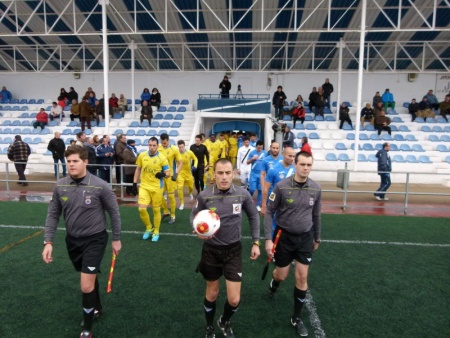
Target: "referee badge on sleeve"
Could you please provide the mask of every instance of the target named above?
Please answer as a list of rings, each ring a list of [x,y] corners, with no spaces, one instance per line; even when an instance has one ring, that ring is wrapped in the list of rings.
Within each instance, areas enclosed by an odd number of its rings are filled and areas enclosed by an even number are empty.
[[[309,205],[312,206],[314,205],[314,198],[310,197]]]
[[[277,195],[273,192],[272,192],[269,197],[269,198],[270,201],[274,201],[276,196]]]
[[[86,205],[90,205],[91,203],[91,196],[85,196],[85,203]]]

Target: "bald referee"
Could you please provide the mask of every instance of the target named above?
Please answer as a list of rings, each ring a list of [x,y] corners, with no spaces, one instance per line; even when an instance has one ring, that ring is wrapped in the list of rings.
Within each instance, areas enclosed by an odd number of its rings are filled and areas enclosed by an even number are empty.
[[[321,187],[308,177],[313,164],[313,157],[308,152],[298,152],[295,157],[295,174],[278,182],[268,199],[267,210],[264,220],[264,230],[266,242],[265,247],[268,256],[273,257],[272,251],[273,245],[273,233],[276,234],[280,228],[282,232],[274,255],[276,267],[272,274],[273,278],[270,283],[269,290],[273,296],[282,281],[287,279],[293,259],[297,262],[295,266],[295,285],[293,294],[294,302],[294,310],[291,319],[291,323],[295,328],[298,335],[303,336],[309,335],[301,319],[301,311],[306,299],[308,272],[312,259],[312,253],[318,249],[320,241],[321,229]],[[276,212],[277,227],[272,233],[273,218]]]
[[[53,190],[53,195],[48,210],[44,233],[44,248],[42,254],[43,261],[50,264],[53,260],[53,241],[61,213],[63,214],[66,226],[66,245],[69,256],[76,271],[80,272],[80,283],[82,294],[83,320],[82,324],[83,328],[80,337],[92,337],[92,325],[94,318],[100,314],[102,308],[100,300],[99,284],[97,277],[107,244],[108,236],[106,229],[107,224],[105,211],[109,214],[112,225],[112,248],[113,254],[117,255],[121,249],[120,235],[121,231],[121,221],[116,197],[105,181],[87,172],[88,158],[88,152],[81,146],[71,146],[66,150],[65,155],[70,176],[58,180]]]

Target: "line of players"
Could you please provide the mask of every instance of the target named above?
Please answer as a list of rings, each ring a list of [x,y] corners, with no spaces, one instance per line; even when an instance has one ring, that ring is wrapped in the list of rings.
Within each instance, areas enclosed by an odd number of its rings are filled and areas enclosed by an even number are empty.
[[[180,203],[180,210],[184,210],[184,186],[188,188],[190,200],[194,198],[193,193],[194,185],[198,193],[206,187],[208,173],[210,178],[210,184],[214,183],[213,167],[216,161],[221,158],[228,158],[236,169],[240,177],[241,185],[248,189],[252,197],[257,191],[257,209],[264,215],[268,196],[277,182],[294,174],[295,170],[293,164],[295,153],[294,148],[285,148],[281,156],[280,151],[280,146],[276,141],[271,144],[269,152],[263,151],[263,142],[247,136],[242,137],[235,133],[229,134],[221,133],[218,141],[213,133],[206,141],[204,134],[200,134],[195,137],[195,143],[187,150],[183,139],[177,142],[178,146],[171,145],[168,134],[162,134],[159,141],[156,137],[149,138],[149,151],[140,153],[136,161],[137,168],[133,180],[133,189],[138,198],[138,205],[140,217],[145,227],[145,231],[142,238],[146,240],[150,238],[155,242],[159,240],[161,221],[170,216],[169,224],[174,224],[176,220],[176,206],[175,191],[177,190]],[[153,212],[153,224],[147,209],[150,205]],[[137,185],[140,179],[139,195]],[[167,195],[169,206],[166,200]]]

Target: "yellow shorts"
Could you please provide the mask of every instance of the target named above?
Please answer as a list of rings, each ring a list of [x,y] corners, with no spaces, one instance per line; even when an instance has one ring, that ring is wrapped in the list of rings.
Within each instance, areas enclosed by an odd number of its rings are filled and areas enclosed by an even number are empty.
[[[147,205],[152,205],[152,207],[160,207],[162,202],[163,196],[163,190],[161,189],[146,189],[142,187],[139,188],[138,204]]]
[[[169,193],[174,193],[174,192],[177,188],[177,182],[172,181],[171,177],[164,179],[164,190],[168,192]]]
[[[183,186],[190,186],[194,184],[193,176],[188,174],[179,174],[177,180],[177,185],[178,189],[183,188]]]

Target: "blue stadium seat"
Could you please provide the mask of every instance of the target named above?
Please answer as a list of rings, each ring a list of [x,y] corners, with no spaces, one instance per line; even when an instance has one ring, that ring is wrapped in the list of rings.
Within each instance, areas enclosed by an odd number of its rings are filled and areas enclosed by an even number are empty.
[[[449,152],[450,150],[450,149],[447,148],[446,145],[439,144],[438,146],[437,144],[436,150],[440,152]]]
[[[353,130],[353,127],[348,124],[349,123],[344,123],[343,128],[343,130]]]
[[[30,118],[35,118],[37,114],[38,113],[31,113],[30,116]]]
[[[400,125],[398,128],[399,131],[402,132],[410,132],[409,128],[405,125]]]
[[[445,118],[441,117],[437,117],[437,123],[447,123],[447,120]]]
[[[13,143],[12,137],[6,137],[3,139],[3,143],[5,144],[9,144]]]
[[[366,134],[360,134],[359,136],[359,140],[369,140],[369,136]]]
[[[432,134],[433,135],[429,135],[428,140],[432,142],[439,142],[439,139],[436,135]]]
[[[393,139],[391,135],[387,134],[383,134],[381,138],[383,139],[381,140],[388,141],[392,141]]]
[[[156,114],[154,117],[155,120],[162,120],[163,119],[163,115],[161,114]]]
[[[412,144],[412,148],[411,146],[412,151],[417,152],[425,152],[425,151],[422,146],[421,144],[414,144],[413,146]]]
[[[17,103],[22,104],[27,104],[27,102],[28,104],[27,99],[22,99]]]
[[[336,142],[335,149],[338,150],[347,150],[347,148],[344,143],[340,142],[338,142],[337,144]]]
[[[403,105],[404,108],[408,108],[410,103],[408,102],[404,102]]]
[[[378,141],[382,140],[381,139],[380,135],[376,134],[371,134],[370,136],[370,140]]]
[[[176,114],[174,119],[177,120],[183,120],[184,118],[183,114]]]
[[[26,112],[22,113],[19,117],[20,118],[29,118],[30,116],[28,112]]]
[[[397,115],[399,114],[395,111],[397,110],[390,108],[392,109],[388,109],[387,114],[388,115]]]
[[[120,113],[114,113],[113,117],[111,118],[114,119],[119,119],[123,118],[122,114]]]
[[[447,156],[444,161],[448,163],[450,163],[450,156]]]
[[[179,132],[176,130],[171,130],[169,133],[169,137],[177,137],[179,136]]]
[[[338,160],[341,161],[351,161],[351,160],[347,154],[345,153],[341,153],[340,155],[339,153]]]
[[[406,157],[406,161],[409,163],[419,163],[418,158],[417,160],[416,156],[412,155],[407,155]]]
[[[132,105],[128,105],[127,107],[127,111],[131,112],[132,110],[133,112],[133,106]]]
[[[361,162],[368,162],[368,160],[364,154],[358,154],[358,161]]]
[[[156,111],[161,112],[166,112],[167,110],[166,106],[160,106],[158,110]]]
[[[378,160],[375,155],[376,154],[371,154],[368,156],[368,160],[371,162],[378,162]]]
[[[182,106],[180,106],[177,110],[177,112],[186,112],[186,107]]]
[[[129,126],[129,127],[134,128],[140,127],[139,126],[139,122],[137,121],[132,121]]]
[[[336,161],[338,160],[335,154],[333,153],[328,153],[327,152],[326,157],[325,159],[328,161]]]
[[[19,103],[19,99],[15,98],[13,99],[11,99],[10,103],[13,104],[18,104]]]
[[[415,120],[416,123],[423,123],[426,121],[421,117],[417,117]]]
[[[141,146],[142,144],[141,139],[135,139],[135,146]]]
[[[11,111],[11,106],[7,105],[9,106],[4,106],[3,109],[5,111]]]
[[[167,112],[176,112],[177,108],[174,106],[169,106],[169,109],[168,107]]]
[[[443,131],[442,127],[438,126],[433,126],[432,131],[432,132],[439,133],[443,132]]]
[[[423,132],[432,132],[431,128],[429,126],[425,125],[423,126],[422,126],[420,130]]]
[[[408,141],[417,141],[417,140],[414,135],[410,134],[408,134],[407,136],[406,134],[405,140]]]
[[[116,129],[114,133],[112,134],[114,135],[123,134],[123,132],[124,134],[123,129]]]
[[[313,121],[314,119],[312,115],[306,115],[305,117],[305,121]]]
[[[403,119],[402,121],[401,117],[396,116],[392,118],[392,122],[397,123],[403,123]]]
[[[141,100],[139,99],[135,99],[135,104],[141,104]]]
[[[319,115],[317,116],[315,116],[314,119],[316,121],[324,121],[324,117],[323,117]]]
[[[58,125],[58,121],[54,120],[53,121],[49,121],[48,124],[49,127],[53,127]]]
[[[343,102],[347,105],[346,106],[350,108],[351,107],[352,107],[351,103],[347,101],[345,101]]]
[[[32,104],[36,104],[37,103],[35,99],[29,99],[27,103],[31,105]]]
[[[153,128],[159,128],[160,125],[159,122],[155,121],[152,121],[151,126]]]
[[[45,102],[44,99],[38,99],[36,103],[36,104],[40,105],[38,104],[43,104]]]
[[[179,103],[182,105],[188,105],[189,104],[189,100],[185,99],[184,99]]]
[[[173,114],[167,114],[164,116],[164,120],[173,120],[174,118]]]
[[[328,116],[330,115],[326,116],[325,117],[325,121],[330,121],[331,122],[336,121],[334,117],[332,116]]]
[[[397,141],[405,141],[405,140],[404,136],[400,134],[396,134],[395,136],[394,134],[394,140]]]
[[[151,129],[147,132],[147,136],[148,136],[152,137],[157,135],[157,134],[156,130],[152,129]]]
[[[390,126],[392,132],[398,131],[397,126],[392,124]]]
[[[139,127],[149,127],[150,125],[149,126],[149,121],[147,120],[143,120],[142,123],[139,124]]]
[[[426,120],[426,123],[437,123],[437,122],[434,118],[430,117],[429,116]]]
[[[171,105],[179,105],[180,103],[181,102],[177,99],[173,99],[171,103]]]
[[[402,155],[394,155],[393,158],[393,162],[405,163],[406,161],[403,157]]]
[[[306,129],[309,130],[316,130],[316,128],[314,124],[313,123],[310,123],[306,124]]]
[[[165,133],[166,134],[167,134],[167,130],[163,129],[160,129],[162,130],[158,131],[157,135],[160,136]]]
[[[375,127],[371,124],[367,124],[365,127],[365,130],[368,131],[375,131]]]
[[[52,132],[49,128],[45,127],[40,133],[40,134],[45,135],[52,134]]]
[[[165,121],[161,123],[160,127],[163,128],[170,128],[170,122],[166,121]]]
[[[136,136],[146,136],[147,132],[145,129],[139,129],[136,134]]]
[[[421,155],[418,157],[418,161],[421,163],[432,163],[432,162],[428,156],[426,155]]]
[[[370,143],[364,143],[363,146],[363,150],[368,151],[374,151],[374,148],[372,144]]]
[[[399,149],[401,150],[399,151],[405,151],[409,152],[412,151],[411,148],[408,144],[401,144]]]
[[[391,151],[399,151],[399,150],[398,146],[394,143],[391,143]]]
[[[75,127],[79,126],[79,123],[76,121],[71,121],[66,125],[69,127]]]
[[[11,128],[7,127],[9,128],[4,128],[3,130],[3,134],[11,134],[12,132]]]
[[[306,133],[304,132],[299,132],[297,135],[297,139],[303,139],[301,138],[306,137]]]
[[[20,107],[16,105],[17,106],[13,106],[12,109],[14,111],[19,111],[20,109]]]
[[[450,126],[445,126],[444,128],[444,132],[449,133],[450,133]]]
[[[31,128],[23,128],[22,131],[23,134],[31,134],[32,130],[31,132]]]
[[[353,133],[348,133],[346,137],[347,140],[355,140],[355,134]]]
[[[127,105],[131,105],[132,104],[132,100],[131,99],[127,99]]]
[[[284,115],[282,120],[285,121],[291,121],[292,119],[290,115]]]
[[[181,127],[181,123],[177,121],[176,121],[172,123],[171,128],[179,128]]]
[[[308,139],[320,139],[319,135],[315,132],[311,132],[308,137],[310,138]]]
[[[20,128],[14,128],[12,131],[13,134],[22,134],[22,129]]]
[[[440,137],[440,141],[445,142],[450,142],[450,136],[448,135],[441,135]]]
[[[91,135],[92,134],[92,130],[90,129],[85,129],[84,131],[86,135]]]
[[[21,124],[20,120],[14,120],[11,122],[11,126],[20,126],[20,122]]]
[[[32,138],[30,137],[26,137],[22,140],[26,143],[30,143],[28,144],[32,143]]]
[[[43,142],[42,138],[40,137],[35,137],[32,142],[32,144],[38,144]]]
[[[126,133],[126,136],[134,136],[136,135],[136,131],[133,129],[128,129]]]
[[[374,146],[375,151],[379,151],[379,150],[383,149],[383,147],[381,143],[379,143],[375,144],[375,148]]]
[[[312,112],[309,107],[305,107],[305,113],[307,114],[311,114]]]

